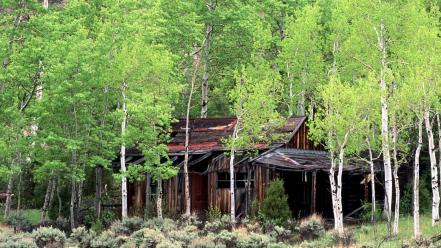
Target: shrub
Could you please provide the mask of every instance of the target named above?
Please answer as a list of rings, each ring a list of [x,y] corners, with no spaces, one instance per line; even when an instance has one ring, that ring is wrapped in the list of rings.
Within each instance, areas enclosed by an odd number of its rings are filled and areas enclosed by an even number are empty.
[[[154,247],[158,244],[163,240],[166,238],[163,235],[159,230],[155,229],[144,228],[133,233],[130,237],[130,241],[134,243],[137,247],[143,247],[147,248]]]
[[[174,243],[170,241],[166,240],[165,240],[161,242],[155,247],[158,248],[181,248],[182,246],[178,243]]]
[[[279,242],[277,243],[272,243],[268,245],[268,248],[290,248],[293,247],[285,243]]]
[[[208,231],[209,232],[214,232],[216,233],[221,231],[222,230],[230,230],[231,228],[231,226],[229,216],[225,215],[224,215],[218,220],[216,220],[212,222],[207,222],[205,225],[204,230]]]
[[[183,244],[186,246],[188,246],[192,240],[197,238],[199,234],[198,232],[198,228],[195,226],[188,226],[181,230],[177,230],[171,231],[168,233],[168,237],[172,240]]]
[[[116,235],[116,234],[110,231],[104,231],[104,232],[91,242],[91,247],[94,248],[119,248],[124,242],[124,240]]]
[[[94,222],[93,223],[90,228],[92,228],[90,229],[97,233],[101,233],[105,228],[103,223],[101,219],[98,219]]]
[[[27,240],[10,240],[5,243],[0,243],[0,248],[37,248],[36,244],[34,242]]]
[[[287,200],[288,196],[284,193],[284,189],[283,180],[277,179],[270,184],[266,191],[265,198],[262,203],[261,210],[262,214],[266,221],[273,222],[279,225],[281,225],[287,220],[291,218],[291,214]]]
[[[7,219],[7,224],[13,227],[14,228],[14,232],[23,231],[28,231],[32,230],[32,224],[31,222],[23,213],[19,212],[13,212]]]
[[[70,232],[71,230],[70,224],[68,220],[68,219],[61,217],[57,217],[55,221],[52,222],[52,226],[56,228],[65,232]]]
[[[274,226],[273,229],[267,234],[269,235],[277,241],[279,242],[283,241],[287,241],[289,238],[291,234],[291,231],[281,226]]]
[[[222,216],[222,213],[220,209],[216,206],[212,207],[213,206],[210,206],[207,213],[207,221],[212,222],[218,220],[220,220]]]
[[[164,232],[177,229],[177,225],[173,220],[166,218],[152,218],[154,219],[150,219],[143,224],[143,227],[152,229],[156,229],[160,230]]]
[[[89,230],[89,231],[84,227],[80,227],[73,229],[71,234],[70,237],[71,240],[78,245],[79,248],[87,248],[91,247],[92,240],[94,240],[95,239],[97,235],[96,234],[93,230]]]
[[[224,244],[227,247],[234,247],[236,243],[237,239],[237,233],[230,232],[226,230],[223,230],[217,234],[214,238],[214,240],[218,243]]]
[[[189,246],[189,248],[225,248],[228,247],[223,244],[216,244],[213,239],[208,237],[206,237],[202,238],[194,239]]]
[[[270,239],[267,235],[254,233],[245,233],[239,232],[237,233],[237,237],[236,246],[239,248],[267,248],[270,243]]]
[[[371,222],[372,218],[372,203],[368,202],[363,202],[362,205],[362,210],[360,216],[361,220],[364,222]],[[376,221],[382,220],[383,218],[382,213],[382,209],[380,205],[378,203],[376,206],[376,210],[374,214],[374,217]]]
[[[134,232],[141,229],[142,228],[144,223],[142,219],[138,217],[133,217],[131,218],[126,218],[121,221],[117,221],[112,224],[111,227],[111,231],[119,235],[129,235]]]
[[[352,244],[354,243],[354,235],[352,231],[347,229],[345,229],[342,234],[336,231],[333,231],[331,235],[331,236],[333,243],[338,245],[342,247],[348,247]]]
[[[314,214],[309,217],[302,220],[299,227],[299,231],[301,236],[303,240],[308,240],[315,239],[323,235],[324,231],[324,224],[322,218],[318,215]]]
[[[65,233],[58,229],[50,227],[41,227],[36,230],[32,232],[32,236],[37,246],[41,248],[45,247],[48,248],[48,247],[55,248],[61,248],[63,247],[66,240],[66,236]]]
[[[423,173],[420,177],[419,197],[420,209],[420,213],[427,213],[431,211],[432,198],[431,193],[430,177],[430,173]],[[404,187],[401,199],[400,209],[400,213],[405,214],[412,214],[413,208],[413,182],[408,182]],[[381,209],[381,207],[378,208]]]
[[[187,225],[191,225],[200,227],[202,224],[202,220],[201,222],[199,218],[196,214],[192,214],[189,216],[183,215],[181,219],[181,224],[185,226]]]

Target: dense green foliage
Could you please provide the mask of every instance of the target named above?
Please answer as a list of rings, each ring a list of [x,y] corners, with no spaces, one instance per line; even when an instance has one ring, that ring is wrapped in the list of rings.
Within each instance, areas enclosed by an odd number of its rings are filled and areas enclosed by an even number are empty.
[[[131,181],[143,180],[148,173],[154,180],[165,180],[177,175],[179,168],[173,167],[166,146],[174,120],[185,116],[192,78],[196,83],[195,94],[190,102],[190,117],[200,117],[207,101],[208,117],[234,116],[238,119],[234,135],[224,140],[231,156],[243,149],[253,150],[257,145],[273,142],[272,131],[280,127],[287,116],[308,115],[310,139],[328,150],[334,165],[347,165],[348,159],[356,157],[368,161],[367,150],[391,163],[395,169],[413,162],[417,145],[416,126],[425,116],[429,119],[426,125],[427,136],[441,133],[439,129],[441,62],[440,4],[435,1],[412,0],[370,1],[344,0],[269,0],[257,1],[235,0],[228,1],[128,0],[83,0],[51,1],[47,8],[38,0],[3,0],[0,6],[0,182],[3,191],[14,196],[7,199],[4,210],[5,219],[18,228],[31,225],[23,215],[12,213],[11,208],[42,208],[41,221],[65,227],[68,220],[71,227],[84,224],[101,233],[116,217],[103,211],[99,220],[94,218],[95,168],[103,168],[105,192],[100,200],[111,205],[122,190],[116,181],[126,177]],[[280,224],[290,216],[282,181],[275,181],[270,186],[261,211],[268,219]],[[117,160],[119,147],[136,148],[144,155],[144,163],[128,166],[127,171],[115,171],[111,164]],[[420,210],[426,212],[431,199],[429,182],[433,176],[421,178]],[[257,235],[241,239],[236,237],[238,246],[268,246],[267,238]],[[139,228],[140,223],[125,223],[130,220],[114,223],[113,232],[126,234]],[[112,239],[108,246],[119,246],[120,240],[107,230],[95,241],[97,247],[106,246],[107,238]],[[411,213],[413,189],[407,185],[403,195],[404,213]],[[226,225],[220,214],[213,211],[210,217],[216,219],[210,228],[216,230]],[[181,231],[170,235],[172,242],[188,243]],[[441,135],[435,138],[436,156],[440,156]],[[149,231],[137,234],[140,240],[156,233]],[[425,137],[423,150],[431,149]],[[427,131],[431,124],[435,132]],[[215,238],[208,243],[218,243]]]
[[[265,193],[265,198],[262,203],[261,212],[265,219],[270,222],[272,221],[277,224],[281,225],[291,218],[292,216],[288,203],[288,197],[285,193],[284,185],[282,180],[278,179],[271,182]]]

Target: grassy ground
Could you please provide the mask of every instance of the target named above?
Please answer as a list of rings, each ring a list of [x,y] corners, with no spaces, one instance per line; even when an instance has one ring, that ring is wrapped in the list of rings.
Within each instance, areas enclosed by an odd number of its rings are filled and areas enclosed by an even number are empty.
[[[354,234],[355,243],[352,247],[369,247],[398,248],[404,245],[409,245],[413,247],[413,216],[400,217],[399,232],[398,236],[387,240],[386,238],[387,228],[385,222],[380,222],[375,225],[371,224],[366,224],[359,226],[349,226],[348,229],[352,230]],[[432,228],[430,215],[422,215],[420,218],[420,229],[424,238],[429,239],[434,236],[441,234],[441,224]],[[302,243],[299,247],[333,247],[331,231],[328,231],[321,239]],[[437,243],[441,248],[441,241]]]

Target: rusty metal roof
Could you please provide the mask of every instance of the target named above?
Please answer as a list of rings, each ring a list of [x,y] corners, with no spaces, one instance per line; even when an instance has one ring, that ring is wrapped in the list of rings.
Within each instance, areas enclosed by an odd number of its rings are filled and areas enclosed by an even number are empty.
[[[282,171],[312,171],[316,170],[321,171],[329,171],[331,163],[328,152],[324,151],[295,149],[289,148],[279,148],[261,155],[253,161]],[[346,160],[343,170],[352,174],[361,174],[370,170],[365,162],[351,160]],[[381,171],[381,164],[375,163],[376,171]]]
[[[210,151],[224,151],[223,139],[230,137],[232,135],[236,122],[236,118],[198,118],[196,119],[190,119],[189,127],[190,129],[190,137],[189,150],[193,153],[204,153]],[[172,130],[171,139],[168,145],[169,152],[173,154],[178,154],[185,151],[185,119],[181,119],[172,125]],[[276,130],[276,133],[282,134],[280,139],[277,143],[287,143],[295,133],[306,120],[306,117],[302,116],[300,117],[294,117],[288,118],[286,124],[282,127]],[[266,147],[264,144],[259,144],[255,147],[260,148]]]

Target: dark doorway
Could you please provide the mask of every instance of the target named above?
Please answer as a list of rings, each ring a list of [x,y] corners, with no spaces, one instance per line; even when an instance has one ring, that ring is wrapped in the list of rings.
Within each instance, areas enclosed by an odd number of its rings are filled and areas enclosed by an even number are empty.
[[[208,209],[208,177],[203,175],[195,174],[190,174],[191,188],[190,193],[191,191],[191,211],[193,212],[202,213],[206,210]]]
[[[285,192],[288,196],[288,203],[294,218],[301,218],[309,215],[311,210],[311,182],[312,178],[311,173],[305,172],[283,172],[282,177],[284,181]]]

